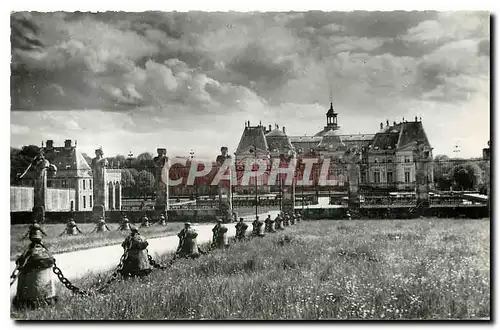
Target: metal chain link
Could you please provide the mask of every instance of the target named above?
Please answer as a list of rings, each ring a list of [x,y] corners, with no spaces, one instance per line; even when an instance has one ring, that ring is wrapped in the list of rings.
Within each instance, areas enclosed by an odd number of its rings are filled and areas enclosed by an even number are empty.
[[[114,272],[112,273],[110,277],[102,287],[95,291],[101,293],[108,288],[110,284],[114,282],[118,277],[119,273],[123,270],[124,262],[127,259],[128,255],[128,250],[130,249],[131,245],[131,244],[125,248],[124,252],[121,257],[118,265]]]
[[[168,265],[161,265],[153,259],[151,255],[148,254],[148,259],[151,266],[152,266],[156,269],[162,269],[160,270],[166,269],[170,266],[171,266],[174,260],[175,260],[175,256],[174,255],[174,259],[171,260]]]
[[[12,285],[16,280],[20,272],[18,267],[17,265],[10,277],[11,279],[10,286],[12,286]]]
[[[57,267],[55,263],[54,262],[53,271],[64,286],[69,290],[73,292],[73,294],[85,295],[89,295],[89,293],[73,285],[62,273],[61,269]]]

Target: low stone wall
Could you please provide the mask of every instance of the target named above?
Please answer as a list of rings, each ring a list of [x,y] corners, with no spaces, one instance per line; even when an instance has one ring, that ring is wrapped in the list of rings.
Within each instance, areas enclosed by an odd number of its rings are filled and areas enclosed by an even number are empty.
[[[46,211],[62,212],[71,210],[71,202],[75,203],[75,189],[71,188],[64,189],[60,188],[47,188],[46,197]],[[10,186],[10,212],[27,212],[31,211],[34,205],[34,187],[14,186]]]

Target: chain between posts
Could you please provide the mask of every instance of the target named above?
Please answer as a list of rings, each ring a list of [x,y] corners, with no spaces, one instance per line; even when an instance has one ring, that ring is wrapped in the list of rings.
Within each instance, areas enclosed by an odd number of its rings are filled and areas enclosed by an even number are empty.
[[[64,286],[69,290],[73,292],[73,294],[84,295],[89,295],[89,293],[73,285],[62,273],[61,269],[57,267],[57,266],[54,262],[54,265],[52,269],[53,271]]]
[[[102,293],[110,284],[116,280],[119,274],[123,269],[123,265],[128,256],[128,250],[130,249],[130,245],[125,248],[124,252],[121,257],[118,265],[114,272],[111,275],[111,276],[102,287],[95,291]]]
[[[16,280],[20,272],[18,267],[17,265],[10,277],[11,279],[10,286],[12,286],[12,285]]]
[[[61,269],[54,263],[52,268],[53,272],[58,278],[63,285],[74,294],[85,296],[91,296],[90,292],[81,289],[71,283],[62,273]],[[128,256],[128,252],[130,248],[130,245],[125,248],[118,265],[114,272],[111,275],[111,276],[102,287],[96,290],[96,292],[101,293],[113,282],[116,280],[121,270],[123,270],[124,262]],[[147,254],[150,265],[157,269],[163,270],[169,268],[174,262],[177,258],[178,254],[177,250],[172,260],[166,265],[162,265],[157,262],[153,259],[151,255]],[[19,266],[16,267],[10,277],[11,279],[10,285],[12,285],[16,280],[20,272]],[[212,244],[208,249],[204,251],[200,250],[201,254],[206,254],[210,252],[216,248]]]

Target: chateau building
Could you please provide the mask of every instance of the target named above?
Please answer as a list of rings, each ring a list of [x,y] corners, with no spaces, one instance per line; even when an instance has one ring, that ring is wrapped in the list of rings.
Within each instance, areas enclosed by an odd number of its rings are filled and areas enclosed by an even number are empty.
[[[46,159],[57,167],[57,171],[54,177],[47,179],[47,211],[92,211],[94,205],[93,186],[94,183],[92,169],[80,151],[78,151],[76,142],[73,144],[71,140],[66,140],[63,146],[58,147],[54,145],[53,140],[47,140],[45,146],[41,146]],[[31,170],[21,182],[22,187],[11,187],[11,211],[30,211],[33,206],[33,173]],[[117,169],[106,168],[105,173],[105,194],[106,198],[105,205],[105,210],[119,210],[121,207],[121,171]]]
[[[347,150],[354,147],[361,151],[360,180],[362,190],[393,190],[410,191],[415,190],[415,162],[413,154],[417,147],[417,141],[422,143],[431,150],[431,147],[421,121],[416,116],[414,121],[393,122],[390,126],[388,119],[385,124],[381,123],[379,131],[372,134],[341,134],[337,115],[331,103],[326,115],[326,124],[322,130],[311,136],[298,136],[288,135],[285,128],[279,129],[278,125],[266,127],[262,125],[252,126],[247,121],[235,154],[235,164],[243,165],[255,158],[270,162],[277,158],[285,159],[294,156],[299,163],[301,159],[314,158],[321,160],[330,159],[330,174],[337,179],[337,187],[315,187],[315,189],[333,189],[337,188],[341,190],[346,188],[346,168],[342,158]],[[317,181],[319,166],[313,167],[312,180]],[[249,192],[249,187],[236,187],[237,192]],[[429,186],[433,181],[432,170],[428,178]],[[269,191],[270,187],[263,187],[258,189]],[[266,180],[266,175],[262,175],[259,180]]]

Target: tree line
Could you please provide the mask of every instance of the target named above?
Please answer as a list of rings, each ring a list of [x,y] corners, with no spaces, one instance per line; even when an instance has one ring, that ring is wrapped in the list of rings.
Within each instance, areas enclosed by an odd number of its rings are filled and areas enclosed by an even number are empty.
[[[433,160],[435,188],[442,191],[455,190],[478,190],[482,193],[486,193],[487,185],[489,184],[490,170],[490,165],[488,161],[465,159],[462,160],[452,159],[445,155],[436,155]],[[155,192],[155,166],[153,153],[148,152],[144,152],[135,157],[126,157],[122,155],[118,155],[107,158],[110,167],[118,168],[122,169],[122,192],[124,197],[136,197],[153,196]],[[34,145],[29,145],[21,148],[22,149],[11,147],[10,152],[11,168],[10,179],[11,185],[15,185],[19,182],[15,178],[25,170],[30,163],[39,152],[39,147]],[[93,158],[82,152],[83,156],[90,165]]]
[[[490,165],[489,161],[477,160],[464,160],[451,159],[445,155],[436,155],[433,163],[434,171],[434,178],[435,188],[442,191],[455,190],[478,190],[481,194],[486,194],[489,183],[490,175]]]

